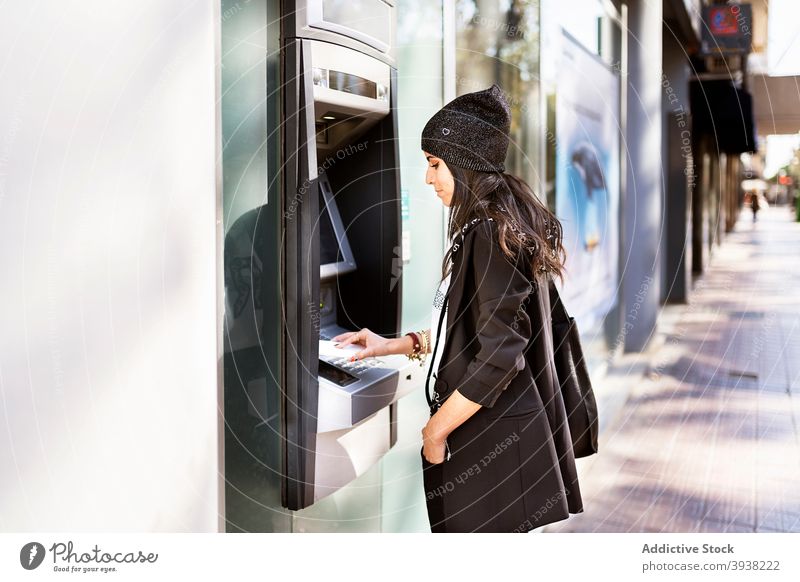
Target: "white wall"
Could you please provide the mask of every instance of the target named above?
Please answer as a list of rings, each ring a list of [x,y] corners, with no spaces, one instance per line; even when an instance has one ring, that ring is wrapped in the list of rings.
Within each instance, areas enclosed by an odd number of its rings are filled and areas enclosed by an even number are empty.
[[[215,73],[218,9],[212,0],[139,0],[119,3],[100,0],[52,0],[44,2],[7,2],[0,17],[0,531],[218,531],[219,525],[217,334],[217,198],[215,182]]]

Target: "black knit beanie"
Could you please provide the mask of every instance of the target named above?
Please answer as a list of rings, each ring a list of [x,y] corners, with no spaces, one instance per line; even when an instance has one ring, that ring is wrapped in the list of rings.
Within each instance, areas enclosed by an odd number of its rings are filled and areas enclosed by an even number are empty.
[[[495,83],[490,88],[480,91],[461,95],[450,102],[432,116],[423,129],[421,140],[422,149],[452,165],[474,170],[505,172],[504,163],[509,143],[509,135],[511,115],[509,106],[502,91]]]

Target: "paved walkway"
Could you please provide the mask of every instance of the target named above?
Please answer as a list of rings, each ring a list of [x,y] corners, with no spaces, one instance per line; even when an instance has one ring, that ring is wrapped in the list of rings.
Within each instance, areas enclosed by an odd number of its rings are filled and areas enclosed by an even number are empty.
[[[748,208],[743,211],[735,229],[716,250],[707,273],[697,282],[688,305],[668,308],[661,328],[663,342],[651,355],[646,376],[629,375],[630,395],[618,415],[601,431],[599,456],[579,461],[585,512],[545,528],[549,532],[800,532],[800,255],[800,224],[792,221],[788,208],[779,207],[762,210],[755,226]]]

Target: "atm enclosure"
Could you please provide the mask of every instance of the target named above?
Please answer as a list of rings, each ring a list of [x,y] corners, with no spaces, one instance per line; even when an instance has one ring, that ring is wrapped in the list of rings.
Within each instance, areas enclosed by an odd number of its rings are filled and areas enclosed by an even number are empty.
[[[387,338],[400,335],[402,253],[397,126],[397,77],[394,61],[395,8],[392,3],[375,0],[351,3],[330,1],[299,3],[284,21],[283,55],[283,165],[282,286],[283,294],[282,407],[284,434],[284,505],[291,509],[304,508],[344,486],[377,462],[396,441],[396,401],[420,385],[423,369],[401,354],[353,362],[329,341],[340,333],[366,328]]]

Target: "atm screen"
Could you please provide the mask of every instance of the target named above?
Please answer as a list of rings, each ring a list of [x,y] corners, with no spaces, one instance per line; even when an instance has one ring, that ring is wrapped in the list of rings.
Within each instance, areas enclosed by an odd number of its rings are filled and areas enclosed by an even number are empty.
[[[339,243],[334,230],[332,221],[325,202],[325,197],[320,189],[319,199],[320,215],[320,264],[322,265],[338,263],[343,260],[341,255]]]
[[[358,378],[339,368],[330,364],[326,361],[319,359],[319,377],[323,378],[342,387],[350,384],[358,380]]]
[[[347,237],[346,230],[338,211],[332,189],[326,175],[322,173],[319,178],[319,213],[320,257],[320,275],[324,279],[347,273],[356,269],[356,264]]]

